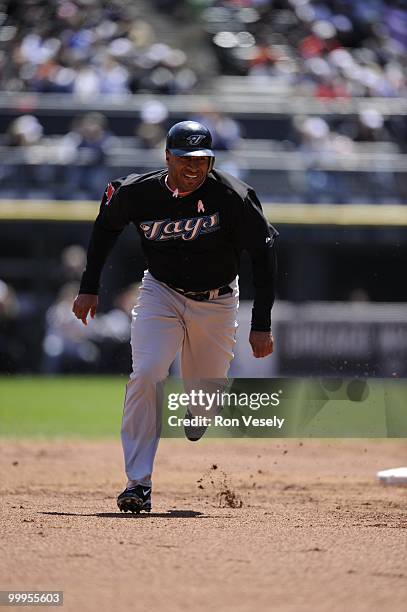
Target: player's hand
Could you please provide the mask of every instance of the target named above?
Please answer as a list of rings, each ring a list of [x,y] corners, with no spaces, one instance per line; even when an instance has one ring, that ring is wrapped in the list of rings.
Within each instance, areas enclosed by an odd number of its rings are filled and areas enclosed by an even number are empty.
[[[273,337],[271,331],[255,331],[251,330],[249,337],[249,341],[253,351],[253,356],[256,358],[260,358],[265,357],[269,355],[273,352],[274,342]]]
[[[84,325],[87,325],[87,317],[89,313],[92,320],[96,313],[97,306],[98,302],[98,296],[91,294],[79,294],[76,298],[74,302],[72,310],[76,317],[83,322]]]

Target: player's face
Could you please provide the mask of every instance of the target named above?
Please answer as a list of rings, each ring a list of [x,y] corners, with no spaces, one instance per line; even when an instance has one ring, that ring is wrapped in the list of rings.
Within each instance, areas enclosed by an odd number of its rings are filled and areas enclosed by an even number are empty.
[[[210,157],[177,157],[166,150],[166,158],[168,169],[168,180],[169,186],[173,189],[177,188],[181,192],[188,192],[197,189],[205,179],[208,172]]]

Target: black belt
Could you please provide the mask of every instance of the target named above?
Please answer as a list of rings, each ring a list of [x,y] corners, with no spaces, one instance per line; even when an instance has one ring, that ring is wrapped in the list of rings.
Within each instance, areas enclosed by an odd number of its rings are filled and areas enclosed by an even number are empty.
[[[168,285],[170,288],[184,296],[197,301],[205,301],[215,299],[218,297],[231,293],[232,295],[233,291],[229,284],[217,289],[198,292],[191,291],[187,291],[177,287],[170,285]]]

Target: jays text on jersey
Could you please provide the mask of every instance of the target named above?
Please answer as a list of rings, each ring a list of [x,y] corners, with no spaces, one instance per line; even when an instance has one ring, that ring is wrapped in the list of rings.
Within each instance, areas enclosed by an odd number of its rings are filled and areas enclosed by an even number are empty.
[[[134,224],[140,236],[149,271],[158,281],[189,291],[204,291],[221,287],[229,283],[237,276],[241,251],[245,249],[249,252],[252,262],[255,293],[252,321],[252,330],[265,331],[270,330],[270,313],[274,300],[274,286],[276,267],[274,242],[278,233],[268,222],[263,214],[260,203],[253,189],[238,179],[224,172],[213,170],[199,188],[184,197],[179,197],[166,186],[167,170],[161,170],[141,175],[134,174],[110,182],[101,201],[100,211],[94,225],[88,251],[88,263],[81,282],[80,293],[97,294],[100,276],[106,258],[124,227],[130,223]]]

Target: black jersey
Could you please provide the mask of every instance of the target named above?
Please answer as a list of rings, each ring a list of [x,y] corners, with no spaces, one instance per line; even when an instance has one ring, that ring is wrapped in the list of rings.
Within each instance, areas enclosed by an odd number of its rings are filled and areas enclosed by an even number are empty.
[[[274,300],[275,254],[274,243],[277,232],[264,217],[259,200],[251,187],[227,173],[213,170],[199,188],[184,197],[176,197],[166,185],[166,169],[141,175],[134,174],[113,181],[108,185],[101,202],[100,211],[94,225],[88,251],[87,266],[82,278],[80,293],[97,294],[100,275],[107,256],[124,227],[132,222],[138,231],[149,271],[158,281],[189,291],[205,291],[223,286],[231,282],[238,274],[240,254],[244,248],[249,252],[252,260],[255,296],[251,329],[267,331],[270,327],[270,311]]]

